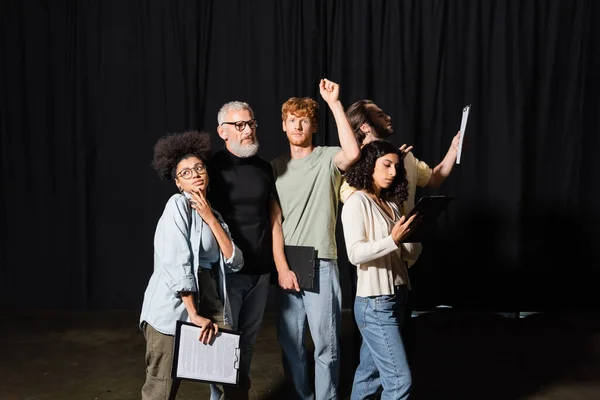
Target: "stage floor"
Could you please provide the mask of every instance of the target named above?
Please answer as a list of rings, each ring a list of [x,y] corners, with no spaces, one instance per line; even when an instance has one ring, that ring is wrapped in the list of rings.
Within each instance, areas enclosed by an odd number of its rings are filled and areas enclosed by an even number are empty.
[[[534,399],[538,400],[579,399],[600,399],[600,313],[561,313],[532,315],[526,318],[508,318],[492,313],[470,313],[451,310],[441,310],[411,319],[412,326],[410,343],[413,380],[413,399]],[[137,325],[139,311],[98,311],[78,312],[56,311],[18,311],[0,310],[0,400],[140,399],[140,387],[144,380],[144,338]],[[257,343],[252,369],[252,399],[285,399],[283,371],[272,311],[268,312]],[[343,399],[349,398],[355,364],[355,329],[349,310],[343,314],[341,390]],[[208,385],[183,381],[177,399],[208,399]]]

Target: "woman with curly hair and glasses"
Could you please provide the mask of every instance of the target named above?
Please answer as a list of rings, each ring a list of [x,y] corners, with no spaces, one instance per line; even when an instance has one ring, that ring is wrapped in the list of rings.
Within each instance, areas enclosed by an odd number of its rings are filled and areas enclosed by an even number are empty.
[[[402,317],[409,285],[406,263],[417,258],[421,249],[419,244],[401,243],[420,221],[416,214],[408,218],[402,214],[397,204],[402,204],[408,196],[408,185],[401,151],[387,141],[374,141],[362,147],[360,160],[348,169],[345,180],[358,191],[348,198],[342,209],[343,229],[349,262],[357,266],[357,290],[354,306],[354,315],[363,339],[360,350],[360,362],[355,373],[351,400],[373,398],[382,388],[381,399],[407,399],[410,393],[411,376],[402,341],[401,332]]]
[[[232,241],[228,228],[218,212],[213,209],[206,199],[209,182],[206,166],[210,153],[210,141],[208,133],[187,132],[163,137],[154,146],[153,166],[161,179],[173,179],[180,192],[169,199],[156,227],[154,242],[154,269],[145,292],[140,319],[140,325],[146,340],[146,380],[142,389],[142,399],[173,399],[178,389],[178,382],[171,379],[171,370],[176,322],[186,320],[201,327],[199,341],[208,344],[218,332],[219,326],[228,328],[232,325],[231,312],[226,289],[226,273],[239,271],[243,265],[243,255]]]

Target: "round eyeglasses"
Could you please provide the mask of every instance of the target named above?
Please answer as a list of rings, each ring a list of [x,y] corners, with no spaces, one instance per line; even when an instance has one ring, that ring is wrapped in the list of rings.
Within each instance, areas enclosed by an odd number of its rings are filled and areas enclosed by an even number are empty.
[[[180,171],[175,175],[187,180],[191,179],[194,176],[193,171],[194,171],[199,175],[206,173],[206,168],[204,164],[202,164],[198,163],[191,168],[185,168]]]

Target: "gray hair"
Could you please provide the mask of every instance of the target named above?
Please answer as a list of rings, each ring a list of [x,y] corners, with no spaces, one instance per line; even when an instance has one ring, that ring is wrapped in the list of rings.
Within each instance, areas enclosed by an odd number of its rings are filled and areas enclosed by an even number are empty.
[[[219,111],[217,117],[219,127],[225,120],[225,115],[230,111],[237,111],[246,110],[250,112],[252,118],[254,118],[254,113],[251,107],[246,102],[236,101],[232,101],[223,105]]]

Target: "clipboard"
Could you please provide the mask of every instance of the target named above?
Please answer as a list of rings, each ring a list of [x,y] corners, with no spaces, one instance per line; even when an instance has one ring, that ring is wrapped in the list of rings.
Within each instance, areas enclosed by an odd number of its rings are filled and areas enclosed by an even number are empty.
[[[438,217],[445,209],[449,203],[453,200],[453,196],[426,196],[421,198],[407,216],[407,219],[414,214],[418,213],[422,219],[419,225],[401,242],[406,243],[419,243],[429,238],[435,230]]]
[[[173,361],[171,373],[171,379],[186,380],[232,386],[238,386],[239,380],[240,348],[240,334],[230,330],[220,328],[218,334],[213,340],[211,344],[205,345],[198,340],[201,327],[188,322],[177,321],[174,344]]]
[[[471,109],[471,104],[467,104],[463,109],[461,122],[460,131],[459,141],[457,153],[456,164],[460,164],[462,151],[463,141],[465,133],[469,115],[470,107]]]
[[[310,246],[286,246],[284,248],[286,259],[290,268],[296,275],[300,288],[307,291],[318,291],[318,283],[316,277],[316,251],[314,247]]]

